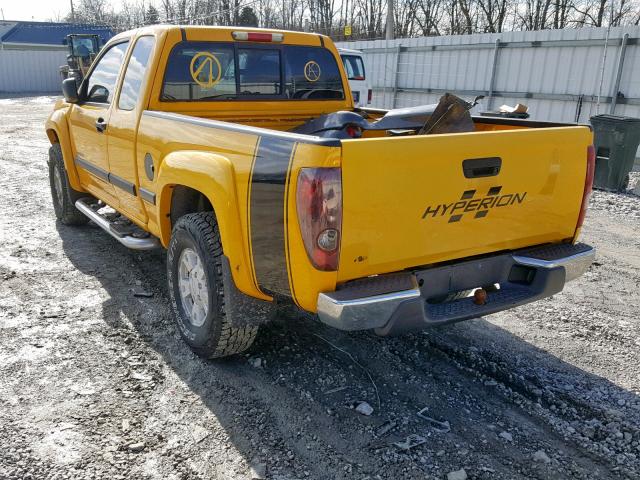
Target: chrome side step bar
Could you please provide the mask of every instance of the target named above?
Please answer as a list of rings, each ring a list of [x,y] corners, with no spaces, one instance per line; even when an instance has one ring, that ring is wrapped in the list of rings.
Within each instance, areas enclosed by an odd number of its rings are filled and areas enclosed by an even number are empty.
[[[111,227],[111,222],[105,218],[92,208],[87,198],[80,198],[75,203],[76,208],[89,218],[93,222],[108,233],[114,238],[128,248],[138,250],[149,250],[157,248],[161,246],[159,240],[155,237],[150,235],[145,238],[139,238],[129,235],[121,236],[117,235]]]

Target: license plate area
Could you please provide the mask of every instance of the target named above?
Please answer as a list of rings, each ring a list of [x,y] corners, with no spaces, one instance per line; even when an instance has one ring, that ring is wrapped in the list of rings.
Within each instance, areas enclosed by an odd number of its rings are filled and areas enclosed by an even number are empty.
[[[466,290],[470,290],[480,287],[504,283],[509,280],[511,270],[514,264],[512,255],[505,254],[480,259],[418,271],[415,275],[422,295],[427,300]]]

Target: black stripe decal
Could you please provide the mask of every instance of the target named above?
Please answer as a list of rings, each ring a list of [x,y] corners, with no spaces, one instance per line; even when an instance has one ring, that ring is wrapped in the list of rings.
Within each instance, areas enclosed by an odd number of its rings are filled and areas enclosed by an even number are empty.
[[[249,183],[247,187],[246,210],[249,216],[251,209],[251,205],[250,201],[252,188],[251,187],[251,181],[258,151],[259,145],[263,137],[257,137],[256,145],[254,151],[249,176]],[[260,290],[260,288],[256,277],[254,261],[252,247],[252,243],[250,235],[248,237],[248,247],[250,266],[252,279],[256,289]],[[250,232],[250,218],[247,218],[248,232]]]
[[[292,166],[298,144],[295,144],[292,152],[287,170],[285,187],[284,210],[284,216],[286,255],[288,274],[288,278],[291,292],[291,296],[294,302],[297,305],[296,295],[293,278],[293,270],[291,266],[290,244],[289,233],[290,229],[288,228],[289,222],[288,208],[289,202],[291,178]]]
[[[83,169],[104,181],[110,183],[115,186],[136,197],[136,189],[134,184],[112,173],[110,173],[103,169],[85,160],[79,156],[76,156],[75,163]],[[154,204],[155,202],[155,194],[154,196]]]
[[[255,272],[259,286],[266,293],[274,293],[291,296],[286,256],[284,212],[285,204],[285,187],[289,164],[295,143],[286,139],[263,137],[258,148],[250,181],[251,194],[250,201],[250,234]]]
[[[110,183],[128,193],[133,196],[136,196],[136,192],[135,185],[132,183],[112,173],[109,173],[109,179]]]
[[[105,182],[109,182],[109,173],[101,168],[96,166],[80,157],[81,156],[76,156],[75,161],[76,164],[88,172],[92,174]]]
[[[141,187],[140,187],[138,191],[141,198],[145,201],[153,205],[157,204],[156,203],[156,194],[148,190]]]

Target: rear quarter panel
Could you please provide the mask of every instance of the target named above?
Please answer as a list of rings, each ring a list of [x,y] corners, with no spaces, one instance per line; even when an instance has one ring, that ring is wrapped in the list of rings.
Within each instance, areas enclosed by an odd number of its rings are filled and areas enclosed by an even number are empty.
[[[174,185],[184,185],[204,193],[213,205],[218,221],[225,255],[229,258],[236,286],[244,293],[258,298],[269,299],[276,295],[290,296],[299,307],[315,312],[318,292],[335,290],[337,272],[322,272],[313,268],[309,261],[301,238],[296,209],[296,190],[299,171],[302,167],[340,166],[340,148],[307,143],[294,136],[276,135],[266,130],[245,128],[241,131],[231,123],[219,128],[197,119],[183,117],[181,121],[155,117],[152,112],[142,116],[138,139],[138,171],[141,187],[157,194],[156,206],[147,206],[150,231],[160,237],[164,246],[168,245],[171,233],[169,214]],[[152,181],[144,171],[144,157],[148,153],[152,156],[157,174]]]

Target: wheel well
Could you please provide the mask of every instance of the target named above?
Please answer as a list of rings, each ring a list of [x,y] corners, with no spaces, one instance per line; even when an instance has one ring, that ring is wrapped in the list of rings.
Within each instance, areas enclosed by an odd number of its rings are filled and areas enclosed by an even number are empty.
[[[171,207],[170,214],[171,226],[175,225],[178,219],[184,215],[192,213],[213,211],[213,208],[208,198],[202,193],[192,188],[180,185],[176,185],[173,189],[171,200]]]
[[[55,130],[51,129],[47,129],[46,132],[47,135],[51,144],[59,143],[59,140]]]

